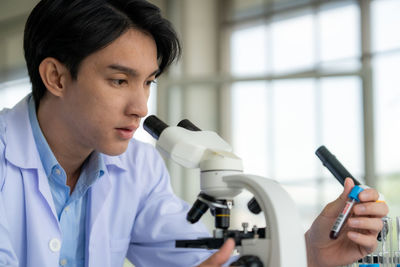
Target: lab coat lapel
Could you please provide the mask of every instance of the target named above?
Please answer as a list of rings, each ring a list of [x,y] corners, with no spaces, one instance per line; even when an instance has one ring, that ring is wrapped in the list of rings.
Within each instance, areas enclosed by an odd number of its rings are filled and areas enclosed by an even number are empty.
[[[38,187],[38,190],[41,194],[54,218],[58,221],[55,208],[47,178],[43,168],[33,135],[29,119],[28,110],[28,96],[22,100],[11,110],[6,115],[6,139],[7,145],[5,151],[5,157],[9,162],[20,169],[24,179],[37,179],[37,183],[31,183]],[[35,172],[35,176],[31,174]]]
[[[24,194],[26,209],[27,239],[28,244],[36,244],[43,234],[43,229],[54,237],[61,238],[61,233],[60,228],[52,198],[48,184],[41,181],[48,181],[44,171],[35,172],[35,170],[23,169],[21,171],[23,177],[25,190],[25,196]],[[38,255],[30,255],[30,250],[27,255],[31,258],[36,258]],[[38,186],[41,195],[37,193],[37,190],[31,190]],[[49,218],[49,220],[43,219],[45,218]],[[38,179],[38,185],[36,182]]]
[[[108,197],[112,186],[108,172],[106,170],[104,174],[89,190],[88,203],[88,221],[86,231],[86,267],[99,266],[110,266],[109,243],[108,220],[109,220],[110,208],[106,206],[107,197]]]
[[[105,171],[104,175],[90,188],[89,193],[89,234],[91,239],[94,227],[95,229],[95,224],[103,219],[99,214],[103,212],[104,205],[111,190],[112,185],[110,179],[108,171]]]
[[[58,218],[56,211],[55,206],[53,199],[48,181],[48,179],[43,168],[41,168],[38,172],[38,178],[37,176],[38,182],[38,187],[39,191],[42,195],[51,211],[53,215],[53,218],[56,220],[57,224],[59,223]]]
[[[89,201],[88,205],[89,209],[89,231],[86,233],[92,234],[94,228],[98,218],[104,207],[107,197],[112,190],[111,176],[118,180],[118,173],[126,171],[122,164],[121,159],[117,156],[110,156],[102,155],[104,162],[106,167],[103,175],[89,190]],[[103,210],[103,214],[109,215],[110,211],[109,209],[107,212]]]

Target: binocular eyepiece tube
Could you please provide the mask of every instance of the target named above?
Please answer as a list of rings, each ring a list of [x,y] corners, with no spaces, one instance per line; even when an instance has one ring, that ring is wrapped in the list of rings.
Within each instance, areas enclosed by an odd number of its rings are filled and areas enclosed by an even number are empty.
[[[146,131],[154,138],[158,141],[159,137],[164,130],[168,127],[169,127],[167,124],[154,115],[151,115],[147,117],[143,123],[143,126]]]
[[[164,122],[156,116],[154,115],[149,115],[145,120],[143,124],[144,129],[154,138],[158,140],[161,134],[169,125]],[[186,119],[180,121],[177,125],[178,126],[186,129],[192,131],[202,131],[198,127],[188,120]]]

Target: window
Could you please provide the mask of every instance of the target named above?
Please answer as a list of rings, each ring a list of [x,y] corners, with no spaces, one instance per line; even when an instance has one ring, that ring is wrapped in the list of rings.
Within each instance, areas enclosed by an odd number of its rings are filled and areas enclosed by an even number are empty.
[[[4,108],[11,108],[27,95],[31,90],[31,88],[30,83],[28,78],[25,78],[17,80],[1,83],[0,84],[0,111]]]
[[[400,10],[400,2],[395,0],[376,0],[371,3],[372,48],[373,52],[372,64],[373,70],[375,134],[376,168],[381,192],[383,192],[390,208],[390,214],[400,214],[400,201],[398,192],[400,177],[400,113],[400,79],[399,75],[400,63],[400,37],[397,33],[397,26],[400,22],[400,18],[398,14]]]
[[[376,161],[374,165],[382,193],[387,194],[390,182],[400,177],[400,122],[400,96],[398,72],[400,64],[400,38],[395,33],[399,20],[400,2],[395,0],[371,1],[371,21],[366,25],[360,25],[362,14],[358,1],[316,1],[313,5],[301,4],[287,8],[272,3],[269,9],[264,7],[263,20],[257,15],[252,23],[250,18],[235,21],[235,17],[229,23],[231,51],[230,55],[231,71],[233,75],[231,117],[234,149],[244,160],[245,171],[276,179],[286,188],[299,206],[304,226],[308,227],[322,207],[337,197],[343,188],[322,165],[313,153],[321,145],[326,145],[353,175],[363,181],[366,174],[365,155],[366,146],[373,145],[365,141],[364,122],[374,122]],[[362,27],[372,31],[373,87],[374,96],[373,107],[364,102],[362,47]],[[365,117],[365,108],[375,110],[374,116]]]
[[[266,101],[268,101],[270,91],[265,82],[244,82],[234,84],[232,87],[233,98],[232,105],[237,108],[232,109],[232,123],[234,131],[232,144],[235,149],[235,153],[244,159],[252,159],[243,161],[245,170],[251,170],[254,174],[265,175],[271,172],[271,168],[268,163],[268,143],[270,131],[267,127],[270,125],[267,106]]]
[[[268,63],[270,62],[270,58],[268,58],[267,51],[265,47],[267,44],[267,28],[263,25],[242,29],[233,32],[231,40],[231,46],[232,54],[236,55],[231,58],[232,62],[231,69],[232,74],[237,76],[252,75],[256,75],[266,73],[268,68]]]
[[[297,70],[311,69],[314,64],[316,59],[314,54],[315,48],[315,44],[313,41],[313,32],[314,16],[308,12],[306,14],[283,20],[274,21],[270,24],[271,32],[271,41],[272,69],[274,73],[281,73],[299,71]]]

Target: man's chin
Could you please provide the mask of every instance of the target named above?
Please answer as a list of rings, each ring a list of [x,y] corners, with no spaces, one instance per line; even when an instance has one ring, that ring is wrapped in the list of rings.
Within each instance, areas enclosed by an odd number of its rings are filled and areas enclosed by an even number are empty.
[[[99,152],[106,155],[111,156],[118,156],[122,154],[127,150],[129,143],[130,142],[125,142],[127,143],[117,145],[115,146],[107,147],[103,149],[100,151]]]

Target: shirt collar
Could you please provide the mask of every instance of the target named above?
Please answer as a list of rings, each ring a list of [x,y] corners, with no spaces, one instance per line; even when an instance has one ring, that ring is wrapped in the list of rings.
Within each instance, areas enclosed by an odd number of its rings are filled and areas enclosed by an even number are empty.
[[[96,151],[92,152],[88,159],[87,164],[85,167],[85,169],[88,175],[88,177],[99,177],[103,176],[106,167],[101,153],[100,153]],[[94,181],[89,180],[88,182],[87,180],[87,185],[90,186]]]
[[[90,187],[105,174],[105,166],[104,162],[102,158],[102,154],[94,151],[89,156],[83,165],[80,177],[71,196],[70,202],[75,200],[79,198],[85,194],[89,187]]]

